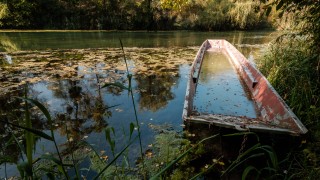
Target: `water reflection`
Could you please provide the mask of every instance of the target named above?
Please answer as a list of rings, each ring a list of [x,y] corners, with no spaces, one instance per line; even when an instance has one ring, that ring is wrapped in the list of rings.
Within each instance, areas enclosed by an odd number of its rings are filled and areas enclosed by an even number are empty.
[[[89,32],[91,31],[75,32],[70,31],[64,32],[25,32],[0,32],[0,51],[12,52],[24,50],[36,50],[59,49],[99,48],[114,47],[119,47],[119,38],[121,38],[125,47],[173,47],[200,46],[203,41],[207,39],[225,39],[235,45],[238,44],[250,44],[252,45],[268,43],[275,37],[268,35],[272,33],[267,31],[249,32],[238,31],[228,32],[194,32],[186,31],[152,32],[113,32],[97,31]]]
[[[11,68],[20,73],[15,74],[11,74],[12,78],[23,78],[24,82],[17,82],[16,87],[21,87],[21,83],[29,82],[29,96],[45,104],[53,118],[54,124],[54,128],[58,143],[65,153],[71,151],[75,146],[74,142],[78,142],[86,137],[95,136],[101,137],[104,128],[109,125],[110,121],[117,131],[121,131],[124,126],[132,121],[132,107],[128,101],[128,93],[118,88],[100,88],[105,82],[120,82],[127,86],[126,75],[124,68],[124,61],[119,60],[118,49],[108,50],[101,49],[99,50],[81,50],[49,53],[45,52],[24,52],[13,55],[13,58],[24,57],[24,61],[19,61],[11,67],[5,67],[6,71],[10,72]],[[130,71],[136,72],[132,83],[135,99],[138,103],[138,109],[146,114],[141,116],[142,122],[151,119],[160,119],[166,111],[160,111],[168,106],[172,106],[170,102],[176,97],[173,87],[178,83],[180,78],[179,74],[180,68],[179,64],[189,64],[192,60],[196,50],[195,48],[174,48],[170,49],[166,48],[162,48],[140,49],[135,48],[127,49],[128,55],[132,60],[129,60]],[[46,131],[51,128],[39,110],[33,109],[33,115],[34,119],[33,124],[39,130]],[[13,93],[18,92],[22,97],[23,93],[23,89],[17,91],[13,88],[1,86],[8,91],[3,97],[10,97]],[[15,109],[19,109],[23,112],[19,103],[17,103],[16,107],[11,109],[2,117],[7,117],[10,112],[14,113]],[[41,151],[52,151],[51,146],[44,142],[45,146]],[[117,137],[119,146],[125,143],[122,139],[124,137]],[[97,145],[98,150],[107,144],[106,143],[101,143]],[[147,122],[143,129],[146,134],[149,127]],[[7,105],[1,106],[3,111],[7,111]],[[180,113],[177,113],[177,117],[172,120],[180,119]],[[1,135],[6,136],[8,132],[2,131]],[[18,118],[23,119],[23,113],[20,113]],[[0,101],[5,104],[8,100],[4,99]],[[185,57],[183,60],[179,60],[181,55]],[[11,81],[0,82],[13,84]],[[170,57],[164,61],[164,56]],[[186,88],[180,88],[179,92],[182,91]],[[28,76],[21,76],[21,74],[28,74]],[[146,72],[141,70],[147,67]],[[145,59],[147,54],[149,54],[149,58]],[[181,109],[179,106],[173,110]],[[150,137],[146,137],[150,143]],[[15,157],[19,158],[19,152]],[[10,121],[15,122],[11,118]],[[39,146],[42,142],[38,142]],[[181,84],[184,87],[185,83]]]
[[[71,142],[76,142],[87,137],[88,142],[94,144],[98,150],[105,149],[107,154],[111,154],[102,132],[106,126],[113,126],[118,135],[114,137],[118,148],[125,144],[124,134],[128,132],[127,125],[134,120],[131,102],[127,92],[117,88],[100,88],[105,82],[120,82],[127,85],[125,69],[120,48],[105,48],[103,49],[85,49],[42,51],[34,51],[12,52],[8,55],[12,56],[13,64],[9,66],[0,66],[0,89],[2,95],[0,99],[0,118],[14,122],[23,118],[23,109],[21,109],[21,101],[12,102],[12,95],[23,96],[23,91],[20,87],[29,81],[29,95],[45,104],[48,108],[54,120],[55,134],[60,148],[68,152],[75,148]],[[152,41],[147,41],[144,33],[133,33],[126,36],[135,36],[126,40],[133,46],[148,46],[148,48],[125,48],[126,54],[129,60],[130,71],[135,75],[132,84],[134,88],[134,98],[137,103],[144,147],[151,143],[153,138],[152,124],[158,124],[171,123],[177,130],[182,122],[181,117],[187,79],[190,65],[203,39],[212,38],[215,33],[194,33],[173,33],[174,37],[172,40],[172,33],[152,33],[148,34]],[[12,44],[20,50],[36,48],[37,49],[56,48],[57,42],[52,33],[47,33],[40,36],[36,33],[14,33],[9,35]],[[79,34],[70,33],[75,37],[66,39],[66,45],[58,48],[75,48],[87,46],[97,47],[108,46],[118,46],[118,35],[127,35],[123,33],[114,34],[113,41],[104,41],[105,36],[110,36],[104,33],[99,34],[102,40],[97,42],[97,38],[89,41],[87,37],[96,35],[88,33],[83,34],[81,42],[75,41]],[[2,149],[1,153],[12,156],[12,161],[18,160],[21,156],[17,146],[11,146],[5,149],[4,148],[11,136],[0,125],[0,140]],[[34,109],[33,114],[34,127],[45,132],[50,128],[45,119],[38,110]],[[37,141],[37,147],[45,146],[41,151],[52,151],[52,146],[47,142]],[[249,44],[253,40],[247,38],[247,34],[235,33],[234,42],[240,37]],[[28,38],[23,46],[19,42],[22,38]],[[133,144],[133,159],[137,152]],[[155,46],[170,46],[161,48],[149,48]],[[41,39],[37,39],[43,36],[53,39]],[[222,38],[230,36],[220,33]],[[63,40],[64,33],[59,34]],[[5,41],[0,37],[1,44]],[[263,38],[256,39],[266,42]],[[0,32],[1,37],[5,34]],[[186,47],[185,45],[196,45]],[[61,45],[61,38],[58,43]],[[152,36],[157,36],[154,40]],[[40,46],[35,42],[40,42]]]
[[[139,105],[142,110],[150,110],[154,112],[162,108],[166,107],[169,101],[173,99],[174,95],[171,89],[172,86],[175,85],[179,77],[168,74],[163,74],[161,75],[155,75],[145,76],[141,75],[136,77],[137,85],[138,89],[140,89],[140,94]]]
[[[20,49],[22,48],[18,47],[17,42],[16,42],[13,40],[8,36],[4,34],[2,35],[0,35],[1,39],[0,37],[0,51],[11,52],[17,51],[22,50]]]

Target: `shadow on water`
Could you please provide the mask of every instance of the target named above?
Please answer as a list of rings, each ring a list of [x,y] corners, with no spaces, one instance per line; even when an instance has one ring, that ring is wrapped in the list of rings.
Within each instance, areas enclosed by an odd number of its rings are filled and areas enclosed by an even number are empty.
[[[23,96],[23,87],[28,82],[29,96],[39,100],[48,108],[54,119],[56,140],[65,155],[75,150],[71,143],[83,139],[94,145],[96,150],[111,154],[109,147],[102,132],[106,126],[114,127],[116,132],[115,140],[117,144],[116,151],[121,149],[125,143],[123,140],[126,132],[129,132],[128,124],[134,121],[131,100],[127,93],[118,88],[100,88],[104,83],[119,82],[127,85],[125,70],[120,49],[115,47],[119,46],[118,37],[125,38],[124,44],[129,47],[125,49],[129,62],[129,69],[135,75],[132,83],[134,98],[138,105],[138,113],[141,131],[143,135],[142,140],[144,147],[152,143],[155,132],[155,125],[171,124],[175,130],[181,130],[181,117],[186,85],[189,69],[198,48],[204,39],[213,37],[230,39],[232,43],[254,43],[259,44],[269,42],[269,37],[265,34],[260,38],[260,32],[256,38],[250,38],[256,34],[237,32],[233,34],[223,33],[172,32],[166,33],[125,33],[121,32],[111,33],[102,32],[98,33],[33,33],[29,32],[17,33],[1,33],[0,40],[1,50],[6,52],[0,53],[0,61],[8,52],[12,58],[13,64],[0,64],[0,88],[1,92],[0,107],[0,117],[11,122],[19,123],[23,117],[22,102],[12,96]],[[48,132],[49,126],[39,111],[34,108],[32,118],[33,124],[36,129]],[[47,141],[38,139],[36,146],[36,156],[52,151],[53,145]],[[16,145],[10,145],[6,150],[2,149],[1,153],[12,156],[11,162],[17,162],[21,157],[20,151]],[[0,136],[1,148],[10,137],[10,133],[4,127],[0,125]],[[129,161],[133,164],[139,155],[137,151],[138,144],[133,144]],[[12,164],[8,168],[9,175],[17,175],[17,171]],[[16,129],[12,131],[19,137],[24,133]],[[76,49],[89,47],[98,49]],[[103,40],[97,42],[97,37]],[[60,48],[60,50],[45,50]],[[4,166],[0,166],[1,173]],[[145,39],[150,38],[151,42]]]

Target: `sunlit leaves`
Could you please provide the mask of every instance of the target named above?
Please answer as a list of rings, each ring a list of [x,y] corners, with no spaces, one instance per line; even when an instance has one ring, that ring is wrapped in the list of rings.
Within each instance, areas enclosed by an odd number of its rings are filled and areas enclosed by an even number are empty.
[[[161,7],[165,9],[181,10],[186,6],[189,4],[189,0],[160,0]]]
[[[243,29],[247,29],[247,27],[253,26],[253,27],[257,24],[258,24],[260,16],[258,11],[258,14],[256,11],[257,7],[258,9],[259,3],[254,1],[249,1],[247,2],[238,2],[234,3],[234,7],[230,9],[229,13],[231,20],[235,26],[240,28]],[[266,13],[269,13],[271,12],[271,7],[268,7],[267,11],[270,11]]]
[[[0,2],[0,26],[4,24],[3,23],[1,20],[7,17],[9,12],[8,9],[8,8],[7,4]]]
[[[269,16],[271,12],[272,8],[271,6],[268,6],[266,11],[266,15]]]
[[[276,6],[276,10],[280,10],[278,9],[282,8],[283,4],[284,4],[284,0],[280,0],[280,1]]]

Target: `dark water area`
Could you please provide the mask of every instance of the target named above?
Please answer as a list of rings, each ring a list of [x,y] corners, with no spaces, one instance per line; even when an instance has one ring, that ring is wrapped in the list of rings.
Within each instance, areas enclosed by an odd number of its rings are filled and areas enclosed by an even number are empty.
[[[104,83],[119,82],[128,85],[124,63],[120,47],[119,38],[123,41],[130,71],[133,75],[132,85],[134,98],[136,104],[140,128],[142,135],[142,144],[145,149],[153,143],[154,135],[165,129],[181,132],[184,126],[181,116],[190,66],[197,51],[205,39],[226,39],[233,44],[250,60],[254,60],[254,57],[276,36],[270,35],[274,32],[0,32],[0,60],[5,62],[9,56],[12,63],[0,63],[0,87],[1,91],[0,106],[0,119],[15,122],[23,117],[21,102],[16,100],[13,96],[23,96],[24,88],[28,83],[28,96],[38,100],[46,106],[50,112],[54,121],[56,139],[60,149],[64,152],[73,151],[70,142],[76,142],[82,140],[89,142],[96,150],[111,157],[110,147],[105,138],[104,129],[112,126],[115,130],[116,152],[120,151],[129,140],[129,126],[131,122],[135,123],[133,107],[128,91],[117,88],[100,88]],[[34,107],[32,120],[36,129],[49,133],[49,126],[41,113]],[[55,152],[53,143],[37,138],[35,158],[46,152]],[[133,165],[139,154],[139,146],[137,141],[130,148],[130,161]],[[17,161],[21,161],[21,155],[17,146],[12,146],[3,154],[9,154]],[[8,132],[2,124],[0,128],[1,147],[4,147],[9,137]],[[8,176],[18,175],[15,164],[7,164]],[[0,168],[0,178],[4,178],[4,167],[3,164]],[[136,128],[133,135],[137,135]]]

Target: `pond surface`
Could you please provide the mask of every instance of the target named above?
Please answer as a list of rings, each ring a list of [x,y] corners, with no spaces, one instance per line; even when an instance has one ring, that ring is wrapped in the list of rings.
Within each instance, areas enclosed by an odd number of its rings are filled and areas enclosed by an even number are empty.
[[[209,39],[225,39],[242,49],[253,49],[260,48],[266,43],[274,39],[274,35],[276,32],[265,31],[251,32],[235,31],[227,32],[194,32],[184,31],[162,32],[111,32],[99,31],[89,32],[91,31],[61,32],[57,31],[53,32],[42,31],[38,32],[29,31],[17,32],[0,32],[0,51],[5,51],[9,52],[31,50],[65,49],[99,48],[108,48],[112,47],[119,48],[119,39],[122,39],[124,47],[176,47],[197,46],[201,45],[204,40]],[[250,51],[246,50],[247,55]]]
[[[122,39],[130,73],[133,73],[132,88],[142,135],[142,144],[145,149],[152,144],[155,134],[165,129],[183,130],[182,111],[186,87],[190,66],[197,51],[205,39],[226,39],[238,48],[251,61],[274,37],[271,32],[0,32],[0,118],[17,123],[22,116],[21,102],[11,96],[22,96],[26,85],[28,89],[28,96],[42,102],[49,110],[54,120],[55,132],[59,146],[64,153],[70,151],[69,143],[84,139],[95,147],[98,152],[104,153],[111,157],[110,147],[105,138],[104,131],[105,127],[113,127],[115,131],[116,152],[120,151],[128,141],[130,122],[135,123],[133,105],[128,91],[114,87],[100,88],[106,83],[120,82],[128,87],[127,74],[122,52],[120,48],[119,38]],[[33,115],[33,127],[43,131],[49,134],[49,126],[41,113],[36,109],[32,109]],[[37,139],[36,148],[36,157],[46,152],[54,152],[52,143],[41,139]],[[17,146],[12,146],[10,150],[1,153],[11,155],[16,162],[22,159]],[[139,146],[137,141],[130,149],[130,162],[134,162],[139,155]],[[9,139],[8,130],[0,126],[1,147],[5,146],[5,142]],[[10,164],[6,166],[8,176],[19,174],[14,165]],[[1,179],[4,174],[3,164],[0,168]],[[11,64],[7,61],[10,56]],[[134,135],[138,134],[135,129]]]

